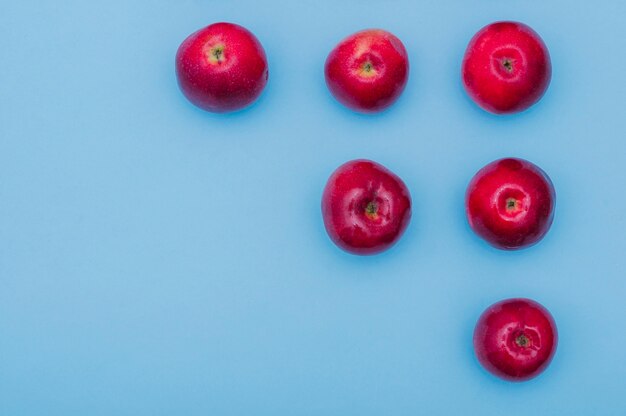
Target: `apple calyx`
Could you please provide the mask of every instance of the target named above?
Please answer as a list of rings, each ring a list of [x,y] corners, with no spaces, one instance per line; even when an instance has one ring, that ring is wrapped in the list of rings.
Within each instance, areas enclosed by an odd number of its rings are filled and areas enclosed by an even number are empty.
[[[521,190],[508,188],[502,190],[498,198],[498,209],[499,213],[503,219],[514,219],[519,217],[525,213],[529,202],[528,199],[528,195]]]
[[[522,348],[526,348],[530,347],[531,343],[531,342],[530,338],[523,333],[520,334],[515,337],[515,343],[518,347]]]
[[[365,209],[365,215],[369,218],[373,220],[374,220],[378,218],[378,204],[374,201],[370,201],[366,204]]]
[[[509,58],[504,58],[501,62],[504,68],[508,73],[512,73],[514,69],[514,60]]]
[[[510,56],[516,53],[508,53],[503,56],[495,56],[492,58],[493,60],[494,69],[501,78],[507,80],[515,79],[518,75],[516,72],[516,66],[518,62],[517,58]]]
[[[368,59],[360,65],[359,70],[359,75],[364,78],[371,78],[377,75],[377,71],[374,64],[371,60]]]
[[[209,47],[207,53],[206,52],[208,62],[212,64],[220,64],[226,60],[225,51],[226,47],[222,44],[220,44]]]
[[[511,197],[510,197],[506,199],[505,204],[506,212],[510,214],[516,213],[520,211],[522,206],[522,205],[521,201],[515,198]]]

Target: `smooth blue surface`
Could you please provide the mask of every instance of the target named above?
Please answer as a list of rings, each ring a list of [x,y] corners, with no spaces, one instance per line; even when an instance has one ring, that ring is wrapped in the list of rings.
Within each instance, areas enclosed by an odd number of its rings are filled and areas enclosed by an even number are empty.
[[[626,415],[626,255],[626,130],[625,126],[626,3],[620,0],[587,1],[567,0],[509,2],[452,0],[144,1],[21,0],[0,5],[0,416],[103,415],[357,415]],[[403,177],[412,192],[415,216],[399,245],[383,255],[364,259],[343,253],[329,242],[322,225],[319,204],[326,178],[339,164],[356,157],[376,159]],[[490,116],[468,101],[460,85],[459,68],[466,43],[481,26],[499,19],[521,20],[535,28],[546,41],[553,59],[553,81],[545,98],[529,112],[510,117]],[[258,35],[270,59],[270,82],[258,104],[234,115],[210,115],[191,106],[177,89],[172,63],[178,45],[190,32],[221,19],[240,23]],[[544,241],[530,249],[512,254],[491,249],[471,233],[464,219],[464,188],[476,169],[502,156],[526,157],[551,175],[558,194],[555,224]],[[326,90],[321,69],[327,53],[344,36],[366,27],[384,27],[401,37],[409,52],[412,66],[408,87],[398,103],[384,114],[370,117],[355,114],[338,105]],[[482,370],[472,354],[471,335],[477,316],[492,302],[515,296],[533,297],[552,311],[561,335],[555,361],[541,377],[521,385],[500,381]]]

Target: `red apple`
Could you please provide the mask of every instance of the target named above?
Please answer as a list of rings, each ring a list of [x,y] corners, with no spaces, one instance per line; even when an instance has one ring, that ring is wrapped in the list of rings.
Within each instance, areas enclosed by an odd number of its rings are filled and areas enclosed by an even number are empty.
[[[466,50],[462,66],[462,78],[465,89],[471,98],[484,110],[497,114],[513,113],[523,111],[538,101],[546,91],[551,78],[551,62],[547,48],[538,34],[525,24],[514,22],[497,22],[482,28],[471,40]]]
[[[337,100],[349,108],[359,112],[370,113],[381,111],[394,103],[403,91],[407,82],[409,67],[407,53],[403,44],[397,37],[387,31],[376,29],[371,29],[356,33],[344,39],[330,52],[325,64],[325,77],[328,88]]]
[[[328,234],[333,242],[346,251],[354,254],[369,255],[381,252],[391,247],[400,237],[406,229],[411,217],[411,197],[408,189],[400,178],[380,164],[367,160],[354,160],[341,165],[330,177],[323,192],[322,203],[322,211],[324,223]]]
[[[466,194],[466,212],[469,223],[474,232],[496,248],[508,250],[524,248],[533,245],[543,238],[553,222],[555,199],[555,190],[549,177],[538,167],[530,162],[521,159],[505,158],[493,162],[485,166],[473,177],[468,186]]]
[[[504,379],[512,381],[522,381],[530,379],[538,375],[548,366],[556,351],[558,335],[555,323],[551,315],[543,306],[536,302],[528,299],[507,299],[499,302],[489,307],[480,317],[475,327],[473,339],[475,353],[480,363],[491,373]]]
[[[184,95],[195,105],[207,111],[219,113],[239,110],[253,103],[263,91],[268,79],[268,68],[266,56],[263,47],[252,33],[239,25],[228,23],[215,23],[197,31],[184,40],[178,49],[176,57],[176,73],[179,86]]]

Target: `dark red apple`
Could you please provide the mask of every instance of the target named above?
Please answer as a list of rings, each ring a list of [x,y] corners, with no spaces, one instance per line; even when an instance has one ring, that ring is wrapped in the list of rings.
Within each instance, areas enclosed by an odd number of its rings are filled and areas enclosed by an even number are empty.
[[[268,68],[266,56],[263,47],[254,35],[242,26],[230,23],[215,23],[197,31],[184,40],[178,49],[176,57],[176,73],[179,86],[184,95],[195,105],[207,111],[219,113],[239,110],[253,103],[263,91],[268,79]]]
[[[353,254],[368,255],[379,253],[391,247],[400,237],[406,229],[411,217],[411,198],[408,188],[400,178],[380,164],[367,160],[354,160],[341,165],[330,177],[323,192],[322,203],[322,211],[325,227],[332,241],[341,248]]]
[[[359,112],[370,113],[381,111],[394,103],[403,91],[407,83],[409,67],[407,53],[403,44],[397,37],[386,31],[378,29],[371,29],[358,32],[342,40],[328,55],[325,65],[325,77],[328,88],[336,99],[347,107]]]
[[[462,65],[462,78],[465,89],[471,98],[486,111],[497,114],[513,113],[523,111],[535,103],[544,95],[551,78],[551,61],[547,48],[539,35],[528,26],[517,22],[497,22],[482,28],[470,41],[465,53]]]
[[[551,180],[539,167],[525,160],[513,158],[505,158],[493,162],[485,166],[473,177],[468,186],[466,194],[466,214],[470,225],[474,232],[496,248],[508,250],[524,248],[533,245],[543,238],[553,222],[555,201],[555,191]]]
[[[473,339],[475,353],[480,363],[491,373],[504,379],[512,381],[522,381],[530,379],[540,374],[549,365],[556,351],[558,335],[554,320],[549,312],[543,306],[536,302],[528,299],[507,299],[499,302],[489,307],[480,317],[475,327]]]

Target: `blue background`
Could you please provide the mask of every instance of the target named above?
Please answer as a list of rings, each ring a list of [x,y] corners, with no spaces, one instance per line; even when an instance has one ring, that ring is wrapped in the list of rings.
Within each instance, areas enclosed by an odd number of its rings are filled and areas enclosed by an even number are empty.
[[[626,3],[622,1],[469,1],[464,0],[132,1],[24,0],[0,5],[0,415],[50,415],[478,415],[626,415],[626,306],[626,173],[625,115]],[[362,157],[374,159],[402,176],[412,192],[415,216],[400,243],[387,253],[366,259],[342,253],[326,237],[320,214],[320,197],[327,177],[341,162]],[[543,100],[529,111],[510,117],[494,117],[478,109],[465,95],[460,84],[459,67],[466,44],[479,27],[502,18],[523,21],[539,32],[548,46],[554,63],[553,81]],[[248,27],[262,42],[269,57],[270,81],[259,102],[247,110],[232,115],[211,115],[189,105],[177,88],[173,68],[175,49],[189,33],[214,21],[233,21]],[[464,217],[464,190],[472,175],[486,163],[508,155],[533,160],[551,176],[558,194],[555,222],[544,241],[531,249],[510,253],[493,250],[470,232]],[[326,55],[342,37],[368,26],[386,28],[401,38],[410,52],[411,72],[407,89],[395,106],[376,117],[354,114],[334,101],[325,87],[322,69]],[[555,361],[541,377],[523,384],[511,384],[492,377],[474,359],[471,342],[474,323],[486,306],[505,297],[533,297],[552,311],[561,335]]]

